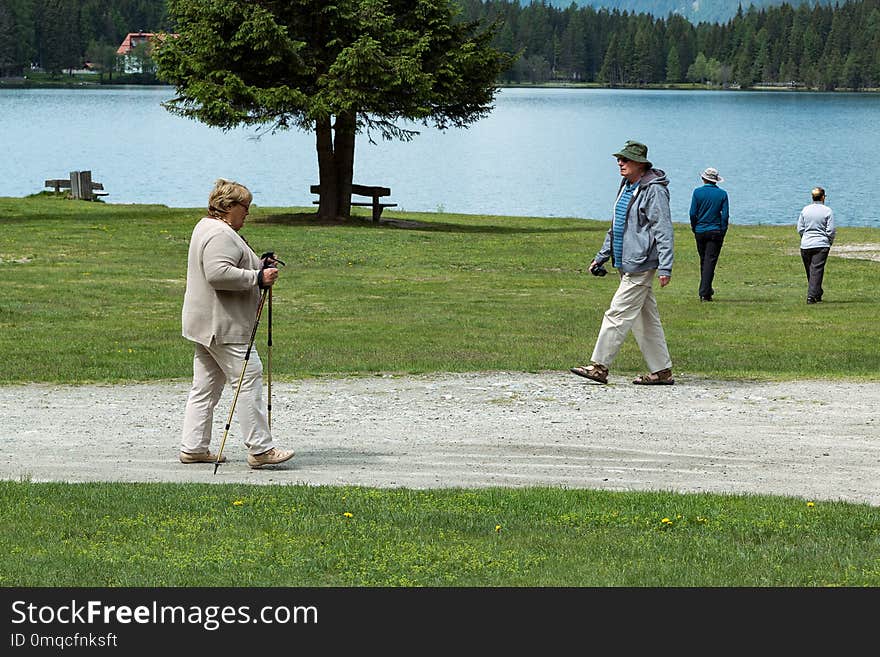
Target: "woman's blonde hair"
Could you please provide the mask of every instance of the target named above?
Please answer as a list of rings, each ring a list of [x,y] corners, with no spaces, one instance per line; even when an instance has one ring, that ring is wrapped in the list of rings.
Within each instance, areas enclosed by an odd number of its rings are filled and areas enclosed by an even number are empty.
[[[215,181],[214,187],[209,196],[208,211],[208,216],[216,218],[221,218],[228,213],[232,206],[237,203],[249,206],[253,198],[252,193],[243,185],[237,182],[221,178]]]

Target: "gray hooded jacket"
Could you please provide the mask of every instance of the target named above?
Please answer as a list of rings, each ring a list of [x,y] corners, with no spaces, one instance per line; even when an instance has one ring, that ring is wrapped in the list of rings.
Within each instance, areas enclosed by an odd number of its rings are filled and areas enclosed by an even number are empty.
[[[636,273],[656,269],[659,275],[671,276],[673,263],[673,229],[669,201],[668,178],[663,170],[652,168],[643,175],[628,207],[622,241],[622,263],[613,262],[614,266],[626,273]],[[612,257],[613,222],[608,231],[603,244],[595,259],[599,265],[607,261]],[[622,178],[617,198],[619,198],[626,181]]]

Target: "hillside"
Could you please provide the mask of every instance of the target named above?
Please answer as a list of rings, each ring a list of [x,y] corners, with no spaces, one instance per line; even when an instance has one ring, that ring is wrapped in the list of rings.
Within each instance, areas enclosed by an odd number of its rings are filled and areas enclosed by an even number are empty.
[[[625,10],[631,13],[648,13],[661,19],[672,13],[682,15],[694,24],[701,22],[714,23],[725,23],[735,16],[741,4],[745,11],[751,5],[758,9],[782,5],[784,0],[741,0],[596,0],[547,0],[547,4],[561,8],[569,7],[573,3],[578,6],[592,6],[598,9],[603,8]],[[796,7],[802,3],[797,0],[791,0],[787,3]],[[817,0],[821,4],[833,4],[832,0]],[[806,4],[815,5],[816,1],[805,0]]]

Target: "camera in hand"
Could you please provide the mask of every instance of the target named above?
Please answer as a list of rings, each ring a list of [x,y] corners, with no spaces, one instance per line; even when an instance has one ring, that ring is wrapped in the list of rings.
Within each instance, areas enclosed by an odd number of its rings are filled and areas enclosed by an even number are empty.
[[[604,276],[608,273],[604,265],[600,264],[594,266],[589,269],[590,273],[595,276]]]

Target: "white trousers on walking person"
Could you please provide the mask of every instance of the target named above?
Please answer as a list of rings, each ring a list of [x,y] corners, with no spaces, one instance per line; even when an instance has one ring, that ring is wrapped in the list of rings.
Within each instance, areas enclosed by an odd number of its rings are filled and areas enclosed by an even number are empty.
[[[652,285],[657,270],[636,273],[621,273],[620,283],[608,309],[605,313],[591,360],[608,368],[616,357],[628,334],[631,330],[651,373],[670,368],[672,364],[666,342]]]
[[[248,344],[213,344],[208,348],[195,342],[195,353],[193,363],[193,382],[186,404],[182,437],[181,452],[196,453],[208,451],[211,440],[215,409],[228,380],[235,388],[241,375]],[[268,423],[268,411],[263,401],[262,384],[262,364],[255,348],[252,348],[242,380],[234,411],[238,418],[244,441],[249,453],[255,455],[264,453],[274,446]]]

